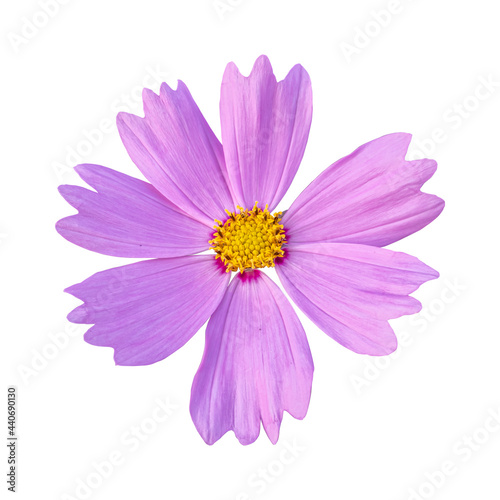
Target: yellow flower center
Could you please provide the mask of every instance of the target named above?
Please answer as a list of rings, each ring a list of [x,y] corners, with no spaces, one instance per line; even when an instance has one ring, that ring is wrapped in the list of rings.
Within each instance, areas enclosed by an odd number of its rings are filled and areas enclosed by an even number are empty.
[[[226,272],[241,270],[241,274],[246,269],[251,269],[267,267],[274,267],[274,259],[285,255],[282,246],[286,242],[284,228],[280,223],[282,212],[270,214],[267,204],[264,210],[260,209],[257,201],[251,211],[238,206],[240,213],[233,213],[226,210],[229,217],[224,223],[216,219],[214,238],[208,242],[216,253],[216,259],[220,258],[227,268]]]

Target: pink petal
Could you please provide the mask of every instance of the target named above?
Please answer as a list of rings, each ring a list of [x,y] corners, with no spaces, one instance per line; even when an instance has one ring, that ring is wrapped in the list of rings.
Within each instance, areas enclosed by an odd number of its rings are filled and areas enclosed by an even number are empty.
[[[108,255],[139,258],[158,257],[171,257],[192,254],[209,249],[208,241],[212,236],[213,230],[209,226],[180,213],[178,208],[165,199],[153,186],[140,180],[98,165],[78,165],[76,170],[83,179],[98,192],[92,191],[78,186],[64,185],[59,188],[61,195],[80,212],[57,222],[56,228],[63,237],[72,242],[87,249]]]
[[[257,60],[249,77],[242,76],[233,62],[228,64],[222,81],[220,106],[222,139],[227,171],[234,198],[237,203],[245,207],[252,207],[257,200],[263,206],[268,202],[270,211],[274,209],[292,182],[304,153],[312,117],[312,98],[311,83],[307,72],[299,65],[294,66],[284,80],[277,83],[267,56],[261,56]]]
[[[227,287],[229,277],[211,255],[201,256],[188,256],[166,259],[147,260],[97,273],[86,280],[65,290],[85,302],[68,314],[68,319],[75,323],[96,324],[85,333],[85,340],[93,345],[113,347],[115,351],[114,361],[119,365],[144,365],[154,363],[167,357],[185,344],[202,326],[218,305]]]
[[[349,155],[336,162],[327,169],[302,192],[283,217],[282,221],[286,228],[288,241],[298,243],[321,241],[356,243],[382,247],[401,239],[423,228],[440,214],[444,206],[444,201],[433,195],[422,193],[420,189],[436,170],[436,161],[427,159],[411,161],[404,160],[411,138],[410,134],[396,133],[381,137],[362,146]]]
[[[184,83],[179,81],[177,90],[173,90],[164,83],[161,87],[159,96],[146,88],[143,93],[145,118],[122,112],[118,114],[117,123],[122,140],[131,158],[147,179],[168,199],[186,213],[202,222],[213,224],[215,218],[220,219],[226,216],[224,209],[233,209],[233,204],[224,175],[222,146],[208,125]]]
[[[201,364],[193,383],[190,409],[193,420],[202,437],[208,444],[212,444],[231,429],[242,444],[249,444],[256,440],[259,434],[261,421],[270,440],[276,444],[284,409],[296,418],[301,419],[306,415],[310,397],[313,371],[313,363],[305,333],[291,305],[279,289],[265,274],[256,271],[236,276],[231,283],[226,294],[207,325],[205,350]]]
[[[358,353],[376,355],[387,355],[397,348],[397,340],[387,320],[418,312],[422,305],[409,294],[417,289],[422,283],[438,277],[438,273],[414,257],[406,254],[376,247],[352,244],[324,243],[320,244],[298,244],[287,247],[285,257],[276,262],[277,273],[287,293],[309,318],[328,335],[344,346]]]

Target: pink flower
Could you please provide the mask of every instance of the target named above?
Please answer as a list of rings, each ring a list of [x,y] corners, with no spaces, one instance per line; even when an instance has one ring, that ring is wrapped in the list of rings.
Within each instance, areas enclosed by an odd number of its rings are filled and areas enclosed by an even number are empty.
[[[75,170],[95,191],[69,185],[60,186],[60,193],[79,213],[58,221],[57,231],[69,241],[96,252],[119,257],[153,258],[98,273],[66,290],[84,302],[67,316],[71,322],[94,324],[85,334],[85,340],[93,345],[113,347],[115,362],[120,365],[146,365],[162,360],[184,345],[207,321],[205,353],[193,383],[190,408],[193,421],[204,440],[210,445],[231,429],[243,445],[257,440],[261,421],[270,440],[276,444],[284,409],[300,420],[306,415],[311,393],[313,363],[306,336],[295,311],[278,286],[259,269],[275,267],[281,283],[296,305],[323,331],[345,347],[362,354],[387,355],[396,349],[397,340],[387,320],[418,312],[422,305],[408,294],[439,274],[412,256],[381,248],[423,228],[440,214],[445,203],[438,197],[419,191],[436,170],[435,160],[404,161],[411,135],[400,133],[387,135],[366,144],[330,166],[306,188],[286,212],[272,214],[294,178],[305,149],[312,117],[312,95],[309,75],[297,64],[283,81],[277,82],[267,56],[259,57],[249,77],[243,77],[232,62],[227,66],[222,83],[220,107],[223,146],[213,133],[182,81],[175,91],[163,84],[159,95],[144,89],[144,119],[127,113],[118,114],[118,128],[129,155],[150,184],[98,165],[78,165]],[[196,255],[211,248],[214,252]]]

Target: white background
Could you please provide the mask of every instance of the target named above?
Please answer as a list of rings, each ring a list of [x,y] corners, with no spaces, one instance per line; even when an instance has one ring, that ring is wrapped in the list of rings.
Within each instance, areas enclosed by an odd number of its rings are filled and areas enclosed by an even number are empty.
[[[492,0],[459,1],[455,0],[365,0],[359,1],[222,0],[217,10],[211,0],[179,1],[70,0],[51,7],[51,18],[41,13],[40,1],[4,2],[1,11],[1,178],[0,182],[2,393],[10,383],[18,387],[19,470],[17,499],[125,498],[233,500],[256,499],[315,499],[372,500],[500,498],[500,426],[492,418],[500,413],[498,217],[499,213],[498,143],[500,130],[499,12]],[[90,346],[81,339],[84,328],[71,329],[65,315],[80,302],[61,291],[97,271],[126,263],[126,259],[105,257],[69,244],[54,231],[55,221],[73,212],[55,190],[60,183],[79,183],[68,151],[80,148],[84,162],[101,164],[141,177],[122,146],[114,124],[117,108],[141,115],[140,89],[144,84],[157,92],[161,78],[172,84],[182,78],[219,137],[218,100],[224,65],[233,60],[246,75],[257,57],[267,53],[280,80],[299,61],[309,72],[313,83],[314,117],[305,157],[291,189],[279,208],[286,209],[298,193],[325,167],[367,141],[390,132],[413,132],[412,155],[423,149],[440,163],[437,173],[424,189],[446,199],[445,212],[430,226],[391,247],[414,255],[441,272],[441,279],[425,284],[415,295],[425,306],[419,316],[392,321],[401,344],[398,352],[383,360],[355,355],[326,336],[299,312],[308,335],[316,367],[311,404],[304,421],[285,416],[278,445],[272,446],[263,432],[255,444],[243,447],[231,432],[210,448],[193,428],[188,409],[191,384],[203,351],[203,331],[168,359],[147,367],[116,367],[110,349]],[[150,419],[161,414],[156,398],[169,399],[176,408],[161,424]],[[105,478],[95,472],[95,465],[120,454],[121,460]],[[130,440],[133,427],[142,425],[148,432],[140,443]],[[146,75],[160,72],[157,81]],[[110,127],[99,136],[97,127]],[[85,143],[89,134],[97,144]]]

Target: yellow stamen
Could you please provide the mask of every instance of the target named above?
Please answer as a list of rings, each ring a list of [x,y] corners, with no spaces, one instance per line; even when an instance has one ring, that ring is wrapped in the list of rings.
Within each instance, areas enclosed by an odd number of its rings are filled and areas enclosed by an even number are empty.
[[[267,267],[274,267],[274,259],[284,256],[282,245],[286,243],[284,227],[280,223],[282,212],[271,214],[268,209],[268,204],[263,211],[256,201],[253,209],[249,210],[238,206],[240,213],[233,213],[226,210],[229,218],[224,222],[216,220],[214,238],[208,242],[216,253],[216,259],[220,258],[226,266],[226,272],[241,270],[242,274],[245,269],[253,269]]]

